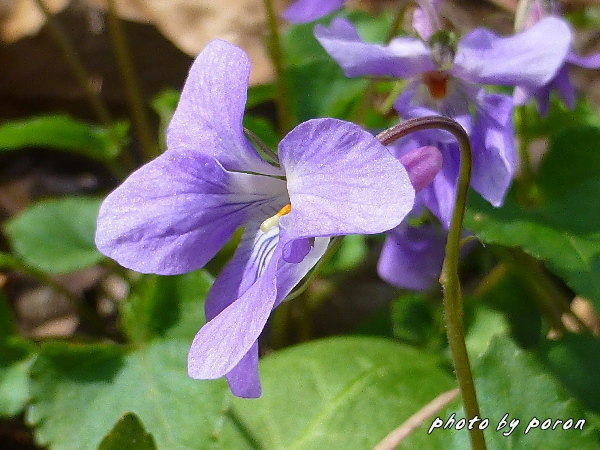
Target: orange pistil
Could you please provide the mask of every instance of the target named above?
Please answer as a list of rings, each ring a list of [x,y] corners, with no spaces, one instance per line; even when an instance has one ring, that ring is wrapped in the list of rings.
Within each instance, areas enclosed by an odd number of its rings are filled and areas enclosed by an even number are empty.
[[[291,212],[291,205],[292,204],[288,203],[280,209],[280,211],[276,213],[276,216],[281,217]]]
[[[447,87],[448,81],[450,77],[447,73],[440,71],[435,71],[431,72],[427,72],[424,76],[424,82],[428,88],[430,94],[433,98],[438,100],[442,99],[446,96],[447,92]]]

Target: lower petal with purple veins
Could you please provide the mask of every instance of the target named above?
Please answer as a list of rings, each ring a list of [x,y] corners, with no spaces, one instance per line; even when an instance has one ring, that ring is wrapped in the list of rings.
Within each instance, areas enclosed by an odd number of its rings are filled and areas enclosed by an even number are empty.
[[[276,300],[277,294],[276,272],[278,264],[281,258],[281,251],[278,245],[265,269],[256,280],[239,298],[229,299],[220,299],[222,304],[230,303],[227,307],[206,323],[195,336],[188,355],[188,372],[191,377],[197,379],[214,379],[225,375],[235,368],[255,344],[266,323]]]
[[[207,298],[205,308],[208,322],[195,337],[188,358],[188,370],[191,377],[200,379],[215,378],[226,375],[233,394],[244,397],[257,397],[261,393],[258,372],[256,341],[265,325],[270,313],[300,281],[323,255],[329,242],[328,238],[316,238],[302,261],[296,264],[285,262],[282,257],[282,250],[287,242],[281,242],[278,226],[264,233],[257,222],[247,227],[240,244],[231,260],[215,281]]]

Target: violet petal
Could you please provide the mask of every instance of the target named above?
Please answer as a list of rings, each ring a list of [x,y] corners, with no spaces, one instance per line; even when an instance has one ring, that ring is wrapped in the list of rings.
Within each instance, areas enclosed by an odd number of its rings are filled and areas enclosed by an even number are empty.
[[[96,244],[100,251],[126,267],[144,273],[175,274],[188,272],[202,267],[231,237],[236,228],[255,213],[278,198],[285,189],[284,181],[264,176],[227,172],[216,160],[198,153],[183,153],[168,151],[130,175],[122,184],[105,199],[100,209],[96,235]]]
[[[314,21],[341,8],[345,0],[296,0],[282,13],[282,18],[291,23],[305,23]]]
[[[251,172],[274,175],[282,175],[281,171],[263,160],[243,134],[242,119],[246,102],[250,64],[249,58],[243,50],[222,40],[213,40],[206,46],[193,63],[181,95],[179,103],[167,131],[168,149],[212,156],[220,162],[227,170]]]
[[[310,237],[383,232],[399,224],[413,206],[414,191],[405,169],[374,136],[354,124],[334,119],[315,119],[300,124],[281,141],[279,153],[281,163],[286,172],[288,189],[292,209],[291,213],[281,218],[281,222],[292,222],[288,228],[293,235],[290,239]]]
[[[322,25],[316,25],[314,31],[315,37],[329,54],[342,68],[347,76],[352,77],[368,75],[373,76],[389,76],[405,78],[436,69],[429,50],[425,43],[419,39],[407,37],[393,39],[388,45],[371,44],[363,41],[354,27],[348,20],[341,18],[335,18],[328,28]]]
[[[513,123],[512,124],[513,106],[511,97],[503,94],[485,94],[480,97],[478,104],[479,109],[472,138],[473,152],[473,164],[471,184],[483,197],[496,207],[501,206],[505,195],[513,178],[516,166],[516,154]]]
[[[468,34],[459,42],[455,59],[455,65],[450,72],[458,78],[475,83],[509,85],[522,85],[528,87],[540,87],[547,83],[554,77],[566,58],[571,44],[571,32],[569,27],[563,20],[553,17],[547,17],[525,31],[509,37],[500,37],[488,30],[482,29],[477,29]]]
[[[378,272],[381,278],[389,283],[398,287],[420,291],[429,289],[435,284],[441,271],[444,257],[445,234],[438,228],[431,226],[423,226],[416,228],[405,225],[401,225],[388,233],[378,264]]]
[[[261,396],[262,392],[258,367],[258,344],[256,341],[250,349],[242,358],[235,367],[232,368],[226,375],[227,381],[232,392],[235,396],[245,398],[257,398]]]

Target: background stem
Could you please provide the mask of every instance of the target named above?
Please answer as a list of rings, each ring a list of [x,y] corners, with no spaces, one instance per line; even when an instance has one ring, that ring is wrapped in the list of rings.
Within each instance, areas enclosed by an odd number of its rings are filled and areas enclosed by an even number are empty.
[[[45,3],[41,0],[34,0],[37,6],[45,16],[47,28],[52,37],[61,51],[69,68],[82,89],[85,96],[98,121],[108,127],[112,121],[109,111],[98,93],[93,87],[91,83],[91,77],[80,60],[74,47],[70,42],[67,36],[58,24],[53,15]]]
[[[121,22],[117,15],[114,0],[108,0],[108,16],[109,32],[124,86],[126,95],[135,129],[142,148],[142,152],[146,160],[151,160],[160,154],[160,151],[157,140],[152,131],[141,92],[138,79],[133,64],[132,59]]]
[[[268,25],[270,34],[269,39],[269,49],[275,72],[276,78],[275,82],[276,92],[276,107],[279,126],[281,133],[285,134],[293,128],[293,123],[290,112],[289,97],[284,70],[283,56],[281,43],[276,16],[272,0],[264,0],[264,4],[267,16]]]

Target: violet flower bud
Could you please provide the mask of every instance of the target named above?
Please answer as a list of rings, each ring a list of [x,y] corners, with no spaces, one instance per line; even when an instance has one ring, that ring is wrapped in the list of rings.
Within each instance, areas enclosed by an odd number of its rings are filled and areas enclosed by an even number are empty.
[[[443,159],[441,152],[435,146],[425,146],[416,149],[408,153],[400,158],[400,162],[404,165],[408,173],[409,178],[416,192],[418,192],[426,187],[431,183],[442,167]]]

